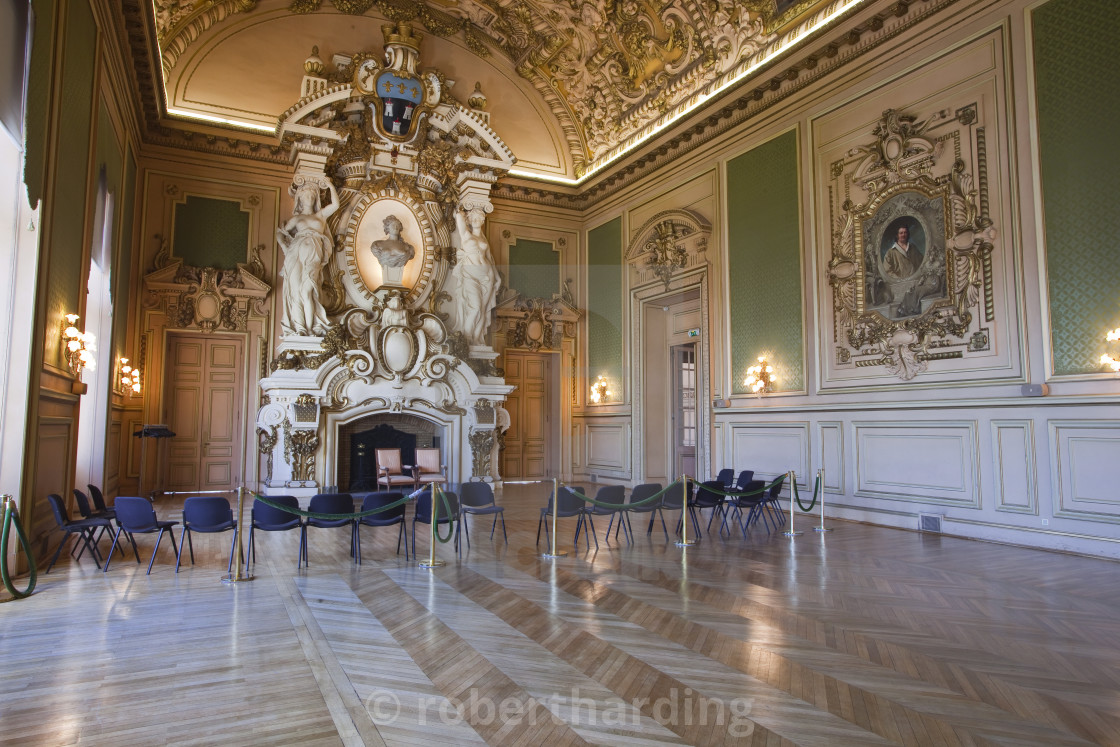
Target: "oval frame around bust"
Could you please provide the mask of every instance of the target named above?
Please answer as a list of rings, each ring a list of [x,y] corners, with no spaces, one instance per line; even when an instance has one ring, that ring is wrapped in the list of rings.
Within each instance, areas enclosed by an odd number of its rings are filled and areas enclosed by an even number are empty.
[[[416,255],[405,266],[402,282],[407,290],[403,299],[406,306],[413,306],[424,297],[431,283],[435,265],[434,230],[423,204],[408,195],[391,190],[380,191],[362,194],[350,215],[346,228],[343,250],[345,266],[343,280],[351,299],[364,308],[371,308],[381,282],[381,266],[370,250],[371,242],[385,237],[383,222],[388,215],[394,215],[403,223],[401,238],[415,247]]]

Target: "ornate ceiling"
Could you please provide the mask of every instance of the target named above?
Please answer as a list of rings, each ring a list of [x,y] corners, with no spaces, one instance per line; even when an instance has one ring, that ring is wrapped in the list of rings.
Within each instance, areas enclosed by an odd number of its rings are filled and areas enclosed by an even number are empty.
[[[572,183],[613,162],[741,79],[746,79],[819,36],[872,0],[481,0],[144,0],[145,27],[156,36],[165,102],[159,116],[236,128],[246,140],[267,140],[281,114],[299,98],[305,62],[315,46],[330,75],[338,62],[361,52],[381,54],[383,25],[392,21],[410,20],[424,35],[420,67],[438,69],[455,82],[451,94],[464,104],[478,86],[485,96],[493,128],[517,156],[520,176]]]

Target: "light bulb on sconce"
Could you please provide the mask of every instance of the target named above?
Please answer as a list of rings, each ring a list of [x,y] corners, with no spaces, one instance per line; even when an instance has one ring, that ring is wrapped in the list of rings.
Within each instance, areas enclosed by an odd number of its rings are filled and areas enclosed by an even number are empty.
[[[1120,372],[1120,360],[1113,357],[1106,353],[1101,355],[1100,362],[1103,365],[1107,365],[1115,372]],[[1107,332],[1105,341],[1112,342],[1120,341],[1120,328],[1115,329]]]
[[[120,374],[119,379],[123,390],[128,392],[133,396],[137,396],[141,393],[140,372],[138,368],[129,365],[129,359],[123,357],[119,359],[120,367]]]
[[[590,399],[592,403],[597,404],[607,401],[612,395],[606,378],[600,375],[596,381],[591,387]]]
[[[747,376],[742,383],[754,393],[760,395],[772,392],[774,383],[778,381],[778,377],[774,373],[774,368],[767,361],[765,356],[758,357],[758,365],[749,367],[747,371]]]
[[[75,314],[66,314],[61,334],[66,348],[67,362],[69,368],[76,377],[80,377],[82,369],[87,367],[93,369],[95,362],[94,352],[96,348],[95,336],[91,333],[83,332],[77,328],[76,324],[80,317]]]

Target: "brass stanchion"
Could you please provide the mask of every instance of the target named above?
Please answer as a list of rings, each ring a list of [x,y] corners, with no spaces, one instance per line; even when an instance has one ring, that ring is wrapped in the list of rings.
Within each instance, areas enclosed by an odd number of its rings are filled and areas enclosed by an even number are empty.
[[[222,576],[222,582],[228,584],[252,580],[254,576],[245,573],[245,567],[243,561],[243,541],[244,523],[243,519],[244,497],[246,489],[240,485],[237,489],[237,516],[236,539],[236,559],[233,573]]]
[[[551,539],[550,552],[542,554],[542,557],[549,558],[555,558],[562,557],[567,555],[566,551],[560,550],[557,545],[557,538],[556,534],[557,528],[557,519],[560,482],[558,478],[553,478],[552,507],[552,535]]]
[[[817,477],[820,487],[820,526],[814,528],[814,532],[828,532],[833,530],[829,528],[825,528],[824,521],[824,503],[825,489],[824,468],[822,467],[817,470]]]
[[[430,513],[431,525],[430,552],[427,560],[419,562],[419,567],[426,568],[433,568],[445,566],[445,561],[435,558],[435,547],[437,540],[438,506],[443,502],[436,500],[442,497],[442,489],[438,483],[432,483],[431,496],[431,509]]]
[[[681,474],[682,490],[682,538],[674,544],[679,547],[688,547],[698,544],[698,539],[689,539],[688,534],[688,518],[689,512],[688,501],[689,495],[687,475]]]
[[[789,477],[790,487],[790,508],[789,531],[783,532],[783,536],[794,537],[803,534],[802,532],[794,532],[794,526],[795,506],[796,500],[794,495],[796,476],[795,472],[792,470],[787,473]]]

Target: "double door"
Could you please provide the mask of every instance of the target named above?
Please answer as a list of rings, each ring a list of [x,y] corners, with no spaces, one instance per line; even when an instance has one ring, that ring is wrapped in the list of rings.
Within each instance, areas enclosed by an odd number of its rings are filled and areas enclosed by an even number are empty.
[[[549,354],[520,353],[507,351],[504,356],[504,371],[506,383],[515,387],[505,403],[511,422],[504,441],[505,448],[502,454],[502,477],[507,480],[524,480],[543,479],[549,476],[551,471],[552,405],[550,394],[551,367]]]
[[[161,489],[169,491],[218,490],[232,489],[240,483],[242,454],[241,413],[244,407],[243,340],[239,337],[221,337],[183,334],[170,336],[166,361],[165,422],[176,435],[166,446],[164,476]]]

